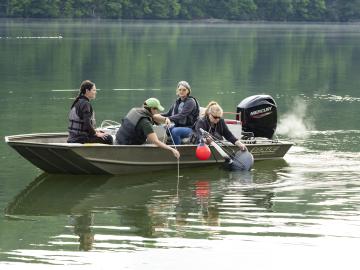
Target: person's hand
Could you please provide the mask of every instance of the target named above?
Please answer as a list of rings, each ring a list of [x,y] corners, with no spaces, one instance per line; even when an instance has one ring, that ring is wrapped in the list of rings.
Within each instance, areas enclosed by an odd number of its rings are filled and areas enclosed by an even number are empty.
[[[210,143],[214,141],[213,140],[211,136],[203,136],[204,142],[209,145],[212,144]]]
[[[96,136],[101,138],[105,136],[107,134],[103,131],[96,131]]]
[[[171,150],[176,158],[179,159],[180,158],[180,154],[178,150],[173,148],[170,148],[173,150]]]
[[[166,117],[165,120],[164,124],[168,127],[171,125],[171,120],[170,119]]]
[[[236,141],[236,145],[239,147],[241,151],[246,151],[247,149],[245,145],[246,144],[241,143],[240,141]]]

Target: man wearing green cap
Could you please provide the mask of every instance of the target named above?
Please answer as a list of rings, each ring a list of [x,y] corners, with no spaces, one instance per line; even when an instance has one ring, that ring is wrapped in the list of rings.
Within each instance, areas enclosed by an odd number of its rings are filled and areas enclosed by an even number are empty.
[[[123,120],[121,126],[117,132],[116,136],[116,140],[117,144],[124,145],[139,145],[143,144],[147,140],[159,147],[166,149],[172,152],[176,158],[180,158],[180,153],[176,149],[169,146],[160,141],[157,136],[153,129],[154,119],[154,115],[164,110],[164,109],[161,105],[159,100],[155,98],[148,98],[144,103],[142,108],[132,108]]]

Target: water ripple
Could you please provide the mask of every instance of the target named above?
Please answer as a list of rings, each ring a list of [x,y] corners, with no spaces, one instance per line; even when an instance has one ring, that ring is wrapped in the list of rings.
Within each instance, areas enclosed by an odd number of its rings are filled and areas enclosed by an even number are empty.
[[[59,35],[55,36],[17,36],[15,37],[7,36],[1,37],[0,35],[0,39],[63,39],[63,36]]]
[[[314,98],[317,99],[330,101],[335,102],[360,102],[360,98],[358,97],[354,97],[347,95],[343,96],[328,94],[314,94]]]

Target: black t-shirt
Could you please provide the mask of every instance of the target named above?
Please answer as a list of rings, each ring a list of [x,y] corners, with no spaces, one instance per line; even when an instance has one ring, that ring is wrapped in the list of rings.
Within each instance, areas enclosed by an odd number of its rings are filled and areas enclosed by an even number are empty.
[[[142,118],[138,123],[136,127],[137,130],[142,132],[146,137],[150,134],[154,132],[153,126],[151,122],[148,118]]]

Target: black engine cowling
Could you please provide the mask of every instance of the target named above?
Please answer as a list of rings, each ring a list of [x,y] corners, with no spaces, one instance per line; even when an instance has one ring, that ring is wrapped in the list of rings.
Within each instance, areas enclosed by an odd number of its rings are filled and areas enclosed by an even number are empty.
[[[240,119],[239,115],[236,116],[238,121],[239,119],[242,123],[242,130],[245,132],[252,132],[255,137],[265,137],[271,139],[276,129],[277,123],[277,106],[274,99],[268,95],[255,95],[245,98],[237,107],[237,113],[240,113],[241,119]]]

